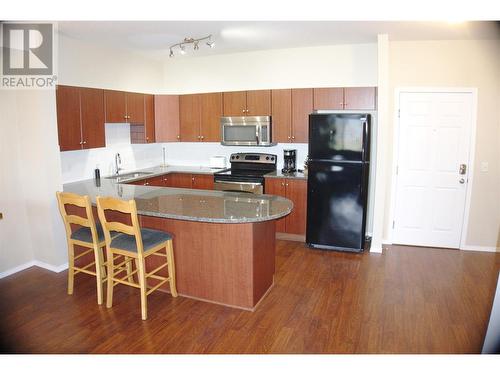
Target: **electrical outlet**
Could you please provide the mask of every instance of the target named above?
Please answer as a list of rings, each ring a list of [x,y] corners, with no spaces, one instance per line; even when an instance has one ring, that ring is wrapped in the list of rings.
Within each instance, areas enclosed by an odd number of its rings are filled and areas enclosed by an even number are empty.
[[[489,163],[487,161],[483,161],[482,163],[481,161],[481,168],[480,166],[481,172],[488,172],[489,168]]]

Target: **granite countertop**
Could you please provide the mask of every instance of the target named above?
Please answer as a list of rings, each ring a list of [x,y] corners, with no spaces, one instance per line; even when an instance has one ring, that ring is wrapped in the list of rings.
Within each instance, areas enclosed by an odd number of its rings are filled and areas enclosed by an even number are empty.
[[[280,178],[299,179],[303,179],[307,180],[307,174],[305,174],[301,172],[288,173],[284,173],[280,170],[275,171],[277,172],[272,172],[268,173],[263,177],[268,178]]]
[[[125,200],[135,199],[137,205],[138,213],[142,215],[201,222],[222,223],[247,223],[274,220],[286,216],[292,211],[293,203],[285,198],[272,195],[256,195],[245,193],[226,192],[220,191],[144,186],[120,183],[115,179],[102,177],[99,184],[93,179],[63,184],[63,190],[82,195],[88,195],[93,203],[96,204],[96,196],[109,196]],[[140,170],[154,172],[154,174],[144,175],[134,179],[127,179],[126,182],[142,179],[172,172],[197,173],[214,173],[209,168],[189,167],[179,167],[157,167]]]

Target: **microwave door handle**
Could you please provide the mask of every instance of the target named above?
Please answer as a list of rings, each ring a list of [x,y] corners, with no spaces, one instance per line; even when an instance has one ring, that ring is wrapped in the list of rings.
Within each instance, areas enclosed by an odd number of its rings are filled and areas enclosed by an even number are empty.
[[[257,145],[258,144],[260,144],[259,137],[260,126],[259,128],[257,125],[256,130],[256,134],[255,132],[256,138]]]

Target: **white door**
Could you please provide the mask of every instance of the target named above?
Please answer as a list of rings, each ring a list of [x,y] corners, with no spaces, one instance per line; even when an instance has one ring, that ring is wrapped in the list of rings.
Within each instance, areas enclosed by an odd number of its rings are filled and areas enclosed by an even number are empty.
[[[393,229],[393,243],[423,246],[459,248],[465,207],[471,130],[472,126],[472,93],[413,93],[400,93],[399,132],[398,159],[395,207]]]

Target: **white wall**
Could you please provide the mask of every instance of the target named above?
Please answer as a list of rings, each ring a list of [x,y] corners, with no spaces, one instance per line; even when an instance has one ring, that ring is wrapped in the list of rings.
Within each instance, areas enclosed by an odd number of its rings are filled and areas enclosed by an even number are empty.
[[[472,189],[471,205],[466,243],[467,247],[494,249],[500,247],[500,65],[500,44],[498,40],[491,40],[471,41],[434,41],[390,42],[390,68],[389,72],[390,88],[389,119],[388,123],[387,144],[392,145],[393,137],[395,105],[394,90],[398,87],[470,87],[478,89],[478,106],[473,185],[468,187]],[[391,146],[387,153],[386,167],[391,168],[393,151]],[[385,236],[390,232],[390,216],[385,214]],[[481,171],[481,165],[484,161],[489,164],[489,171]],[[386,199],[386,213],[389,212],[390,199]],[[388,182],[388,195],[392,195],[390,182]],[[389,173],[387,178],[392,178]]]
[[[4,90],[0,92],[1,98],[0,134],[2,143],[2,157],[0,161],[1,193],[1,205],[5,218],[0,221],[0,275],[7,275],[9,271],[27,264],[42,263],[53,269],[61,269],[67,261],[67,255],[65,233],[56,203],[55,192],[62,189],[61,156],[58,145],[55,94],[54,90]],[[115,89],[153,93],[161,86],[162,64],[156,61],[150,61],[130,53],[96,46],[60,35],[58,53],[58,83],[62,84]],[[74,168],[84,167],[86,163],[80,164],[78,156],[75,163],[70,162],[70,168],[65,163],[65,172]],[[86,160],[92,152],[82,151],[80,160]],[[139,149],[131,155],[144,155]]]
[[[188,58],[176,57],[167,59],[164,65],[164,72],[163,93],[189,93],[257,89],[344,86],[377,86],[377,44],[356,44],[354,45],[342,45],[272,50]]]

